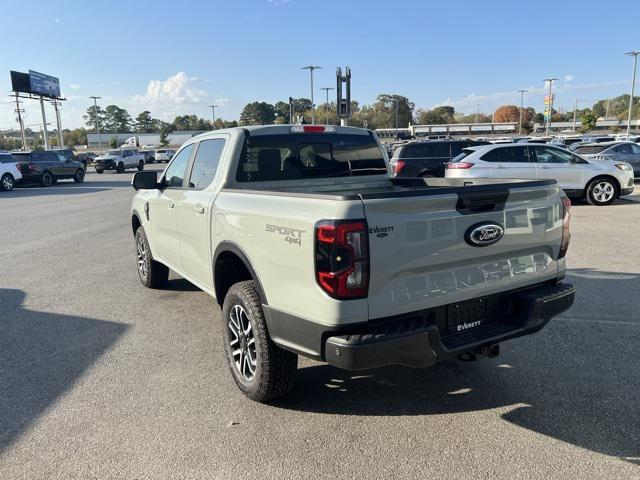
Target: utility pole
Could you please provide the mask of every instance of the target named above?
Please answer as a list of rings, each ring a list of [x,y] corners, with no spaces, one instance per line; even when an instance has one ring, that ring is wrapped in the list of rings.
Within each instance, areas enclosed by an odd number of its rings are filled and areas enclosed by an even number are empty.
[[[521,95],[519,122],[519,134],[522,135],[523,112],[523,104],[524,94],[529,91],[527,91],[526,89],[522,89],[517,91],[522,94]]]
[[[63,136],[62,132],[60,114],[58,106],[58,101],[54,99],[52,103],[53,103],[54,108],[56,115],[58,133],[59,147],[62,148],[64,147]]]
[[[546,128],[546,133],[547,137],[549,135],[551,120],[552,120],[553,104],[552,89],[552,85],[553,81],[557,80],[557,78],[546,78],[545,81],[549,83],[549,114],[547,123]]]
[[[578,98],[577,100],[576,98],[574,107],[573,126],[573,132],[577,131],[576,130],[576,126],[577,112]]]
[[[398,99],[396,98],[390,100],[394,102],[395,102],[395,139],[398,140]]]
[[[40,103],[43,122],[42,123],[43,127],[44,147],[45,150],[49,150],[49,143],[47,125],[44,104],[43,96],[39,96]]]
[[[99,152],[101,155],[102,151],[101,144],[100,132],[99,119],[97,109],[97,99],[101,99],[101,97],[96,96],[92,96],[88,98],[90,98],[94,100],[94,120],[95,120],[98,139],[99,148]]]
[[[314,100],[313,76],[313,72],[315,69],[319,69],[323,68],[321,66],[313,65],[309,65],[304,67],[300,69],[305,69],[310,71],[311,96],[311,102],[312,124],[315,124]]]
[[[635,89],[636,70],[637,64],[637,58],[640,53],[637,49],[636,51],[631,51],[626,53],[626,54],[634,57],[633,67],[633,71],[631,89],[631,93],[629,103],[628,120],[627,125],[626,140],[629,141],[631,122],[633,102]]]
[[[15,92],[16,107],[16,111],[19,125],[21,133],[22,147],[22,151],[26,150],[26,139],[24,125],[22,118],[21,112],[23,111],[20,107],[20,103],[18,99],[18,92]]]
[[[329,122],[329,91],[336,89],[333,87],[324,87],[320,89],[326,91],[326,105],[325,109],[326,115],[326,123],[328,126]]]
[[[212,120],[213,130],[215,130],[216,129],[215,124],[215,108],[219,107],[216,105],[209,105],[209,106],[212,110]]]
[[[474,123],[476,124],[478,123],[480,106],[478,103],[477,107]]]
[[[289,124],[294,124],[294,117],[293,119],[294,111],[294,99],[291,97],[289,97],[289,109],[290,119]]]

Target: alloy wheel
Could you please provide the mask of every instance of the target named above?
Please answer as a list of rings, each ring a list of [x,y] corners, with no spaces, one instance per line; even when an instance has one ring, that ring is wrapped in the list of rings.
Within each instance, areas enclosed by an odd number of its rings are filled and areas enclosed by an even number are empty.
[[[142,235],[138,235],[137,246],[137,257],[138,269],[141,277],[146,278],[147,274],[147,257],[146,246],[143,239]]]
[[[593,191],[593,196],[597,202],[601,203],[605,203],[611,200],[615,194],[615,190],[614,186],[610,183],[606,181],[600,181],[594,186]]]
[[[234,305],[230,312],[228,326],[231,335],[229,337],[229,344],[234,363],[239,373],[243,376],[245,380],[250,381],[254,378],[257,365],[257,357],[255,340],[251,323],[244,308],[240,305]]]

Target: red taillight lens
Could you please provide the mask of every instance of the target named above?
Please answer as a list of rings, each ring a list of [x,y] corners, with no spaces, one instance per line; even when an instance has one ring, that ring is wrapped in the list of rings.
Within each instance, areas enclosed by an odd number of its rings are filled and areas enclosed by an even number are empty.
[[[474,163],[468,162],[457,162],[453,163],[447,163],[446,166],[447,169],[468,169],[474,166]]]
[[[406,165],[405,161],[399,160],[393,165],[393,173],[396,175],[402,171]]]
[[[571,203],[570,199],[566,197],[562,197],[563,209],[562,237],[562,239],[558,259],[562,258],[566,255],[569,245],[571,236],[570,231],[570,225]]]
[[[15,166],[18,171],[21,172],[20,164],[16,163]]]
[[[368,292],[369,274],[368,229],[366,221],[338,221],[326,220],[318,223],[315,230],[316,246],[315,258],[316,276],[319,286],[330,296],[337,299],[365,298]]]

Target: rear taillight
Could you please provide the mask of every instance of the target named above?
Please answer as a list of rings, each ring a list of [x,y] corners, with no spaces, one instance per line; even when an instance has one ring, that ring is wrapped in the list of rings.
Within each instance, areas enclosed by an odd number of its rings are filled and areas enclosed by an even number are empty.
[[[405,161],[399,160],[394,164],[393,165],[393,171],[394,175],[396,175],[402,171],[406,165]]]
[[[447,163],[446,166],[447,169],[468,169],[474,166],[474,163],[468,162],[456,162],[452,163]]]
[[[368,292],[369,273],[368,227],[365,220],[347,221],[324,220],[317,223],[315,230],[315,260],[316,278],[319,285],[327,294],[336,299],[350,299],[366,297]]]
[[[16,163],[15,166],[19,173],[20,172],[21,172],[20,164]]]
[[[569,245],[571,236],[570,231],[570,225],[571,203],[570,199],[566,197],[562,197],[563,209],[562,237],[558,259],[562,258],[566,255]]]

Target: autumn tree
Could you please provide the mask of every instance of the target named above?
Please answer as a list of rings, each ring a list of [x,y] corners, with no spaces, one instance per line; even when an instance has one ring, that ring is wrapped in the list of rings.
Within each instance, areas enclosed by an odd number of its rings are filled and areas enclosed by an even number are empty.
[[[518,106],[512,105],[503,105],[496,109],[493,117],[495,123],[502,123],[519,122],[520,114],[520,110]]]

